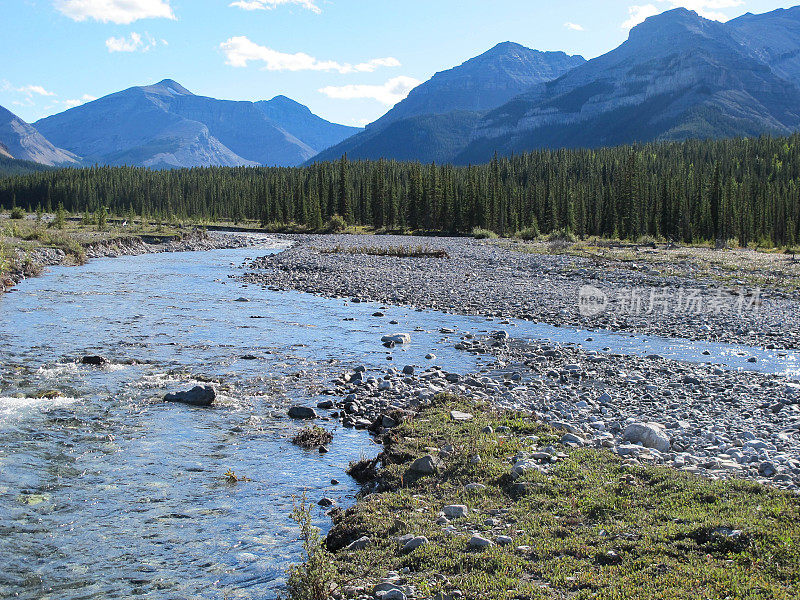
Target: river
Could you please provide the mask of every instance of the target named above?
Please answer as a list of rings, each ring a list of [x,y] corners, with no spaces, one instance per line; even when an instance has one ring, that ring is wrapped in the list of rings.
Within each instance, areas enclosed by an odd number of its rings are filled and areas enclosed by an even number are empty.
[[[405,364],[428,365],[425,354],[436,353],[435,363],[450,372],[469,373],[492,360],[458,352],[439,330],[444,327],[477,333],[506,329],[514,336],[583,344],[586,348],[625,353],[655,353],[726,366],[797,375],[797,358],[791,353],[608,333],[591,333],[527,323],[501,325],[483,319],[386,306],[384,318],[372,317],[379,306],[243,285],[229,278],[246,259],[281,249],[265,240],[265,247],[100,259],[78,268],[53,268],[41,277],[22,282],[15,291],[0,298],[0,597],[25,599],[208,598],[274,598],[287,568],[300,554],[290,514],[294,501],[306,492],[311,503],[326,495],[344,506],[351,504],[358,487],[344,473],[349,461],[379,450],[365,433],[336,427],[335,420],[323,424],[336,432],[328,454],[304,451],[289,443],[298,426],[284,415],[291,404],[316,405],[326,381],[359,363],[372,371]],[[210,380],[216,382],[222,398],[213,410],[162,403],[162,395]],[[413,344],[389,351],[380,344],[382,334],[411,331]],[[86,354],[103,354],[111,363],[101,368],[79,364]],[[229,469],[250,480],[231,485],[224,475]],[[321,509],[315,509],[317,524],[325,529],[328,520]],[[48,390],[59,390],[58,399],[35,398]]]

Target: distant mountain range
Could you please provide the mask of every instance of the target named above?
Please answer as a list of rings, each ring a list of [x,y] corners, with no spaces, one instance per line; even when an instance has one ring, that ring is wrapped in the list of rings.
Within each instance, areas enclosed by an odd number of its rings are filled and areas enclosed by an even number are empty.
[[[541,148],[610,146],[641,141],[787,134],[800,128],[800,90],[795,59],[789,57],[800,50],[800,37],[789,35],[788,28],[800,25],[800,9],[758,16],[750,15],[728,24],[707,20],[686,9],[676,9],[648,19],[632,30],[628,40],[616,49],[522,95],[486,114],[473,130],[462,151],[449,158],[458,163],[487,161],[495,151],[504,154]],[[767,39],[759,39],[755,32],[763,30]]]
[[[338,158],[345,153],[354,158],[377,159],[383,157],[407,160],[438,161],[449,160],[470,136],[484,112],[497,107],[539,84],[553,79],[586,62],[582,56],[569,56],[562,52],[542,52],[530,49],[515,43],[505,42],[455,68],[435,74],[433,78],[417,87],[402,101],[364,131],[315,157],[314,161]]]
[[[313,115],[307,108],[283,96],[265,102],[227,101],[194,95],[176,82],[168,79],[151,86],[133,87],[36,122],[35,127],[52,142],[82,157],[86,162],[116,165],[138,165],[156,168],[169,168],[199,166],[292,166],[300,164],[320,151],[356,133],[360,129],[331,123]]]
[[[260,102],[236,102],[196,96],[169,78],[155,85],[131,88],[41,120],[31,125],[0,108],[0,155],[57,166],[84,164],[136,165],[159,168],[219,165],[293,165],[340,158],[346,152],[351,159],[388,159],[467,163],[487,162],[494,153],[511,154],[542,148],[609,146],[643,141],[787,134],[800,129],[800,6],[759,15],[748,14],[723,24],[680,8],[650,18],[631,30],[628,40],[611,52],[589,61],[560,52],[540,52],[508,41],[433,78],[412,90],[409,96],[364,130],[328,122],[284,95]]]

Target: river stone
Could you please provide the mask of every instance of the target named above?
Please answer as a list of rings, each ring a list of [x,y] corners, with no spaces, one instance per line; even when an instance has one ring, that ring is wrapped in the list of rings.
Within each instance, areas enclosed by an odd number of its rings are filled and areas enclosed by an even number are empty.
[[[406,333],[400,333],[396,334],[388,335],[382,337],[381,340],[384,343],[390,343],[402,345],[409,344],[411,343],[411,338],[410,334]]]
[[[424,536],[417,536],[412,538],[404,545],[402,550],[405,554],[413,551],[420,547],[425,545],[428,543],[428,539]]]
[[[495,545],[493,542],[475,533],[469,541],[469,546],[473,548],[484,549]]]
[[[105,357],[96,355],[90,355],[82,357],[81,363],[85,365],[98,366],[102,366],[108,364],[109,361]]]
[[[466,518],[469,512],[467,507],[463,505],[452,505],[444,507],[443,512],[445,516],[451,519],[455,519]]]
[[[368,536],[364,536],[356,540],[349,544],[346,548],[348,550],[361,550],[365,549],[371,545],[371,540]]]
[[[289,417],[293,419],[306,420],[316,419],[317,415],[316,411],[312,408],[300,406],[294,406],[289,409],[288,413]]]
[[[454,410],[450,412],[451,418],[455,421],[469,421],[473,419],[473,415],[469,413]]]
[[[633,423],[626,428],[623,434],[623,439],[635,443],[643,445],[645,447],[655,449],[661,452],[669,452],[671,448],[671,444],[669,438],[659,425],[648,423]]]
[[[194,406],[203,407],[208,407],[212,405],[216,398],[216,392],[214,388],[210,386],[197,386],[190,390],[164,395],[164,401],[170,402],[181,403]]]
[[[426,455],[415,460],[410,467],[410,471],[417,473],[424,474],[422,475],[436,474],[442,466],[441,461],[430,455]]]

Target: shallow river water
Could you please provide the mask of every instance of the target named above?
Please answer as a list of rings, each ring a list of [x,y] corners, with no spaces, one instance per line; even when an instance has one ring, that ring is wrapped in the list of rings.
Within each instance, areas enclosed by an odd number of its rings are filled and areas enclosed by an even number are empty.
[[[378,452],[374,443],[364,433],[338,428],[328,454],[301,451],[289,442],[298,425],[285,418],[287,406],[297,403],[315,406],[321,386],[336,374],[361,363],[371,370],[410,364],[427,366],[426,353],[436,353],[435,364],[451,372],[470,373],[489,360],[453,350],[453,337],[438,333],[442,327],[479,334],[503,328],[515,336],[584,344],[587,348],[625,353],[653,353],[738,368],[797,374],[794,354],[606,333],[591,333],[526,323],[502,325],[485,320],[388,306],[383,319],[371,316],[379,306],[245,286],[228,278],[245,259],[277,250],[266,247],[95,260],[80,268],[55,268],[0,298],[0,598],[52,599],[117,598],[272,598],[281,584],[286,567],[299,557],[290,515],[293,499],[306,492],[311,503],[326,495],[345,505],[352,502],[357,487],[343,472],[350,460]],[[218,382],[222,397],[216,409],[201,409],[162,403],[163,395],[209,379]],[[390,352],[379,343],[383,334],[410,331],[414,343]],[[85,354],[102,354],[112,362],[102,369],[77,364]],[[230,469],[252,481],[229,485],[224,475]],[[31,398],[50,389],[63,394],[55,399]],[[325,527],[326,519],[321,509],[315,511],[319,526]],[[750,365],[745,359],[755,355],[760,362]]]

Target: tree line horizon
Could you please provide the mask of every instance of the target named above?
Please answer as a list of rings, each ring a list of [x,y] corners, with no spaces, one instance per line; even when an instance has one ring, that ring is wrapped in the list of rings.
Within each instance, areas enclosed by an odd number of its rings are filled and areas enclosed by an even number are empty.
[[[732,241],[744,247],[754,243],[789,247],[800,240],[800,134],[792,136],[663,142],[595,149],[540,150],[508,157],[495,157],[489,164],[460,166],[391,161],[340,160],[301,167],[202,167],[174,170],[153,170],[137,167],[109,167],[69,168],[0,178],[0,206],[7,209],[17,206],[53,212],[58,206],[71,213],[93,212],[105,208],[113,214],[165,220],[230,221],[258,221],[265,227],[293,226],[320,232],[338,215],[345,224],[378,230],[464,234],[480,228],[505,237],[525,231],[543,235],[566,230],[580,237],[593,236],[631,240],[647,236],[687,243]]]

